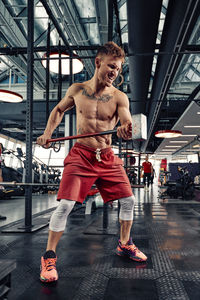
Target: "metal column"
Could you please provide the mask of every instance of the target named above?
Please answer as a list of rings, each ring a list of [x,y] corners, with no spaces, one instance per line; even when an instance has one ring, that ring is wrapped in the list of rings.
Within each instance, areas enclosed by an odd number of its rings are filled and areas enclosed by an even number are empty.
[[[49,70],[49,66],[50,60],[49,62],[50,48],[50,21],[48,24],[47,42],[47,50],[46,55],[47,59],[46,64],[46,123],[47,123],[49,116],[49,72],[50,74]]]
[[[72,54],[73,54],[71,50],[69,52],[70,57],[69,72],[70,70],[69,74],[70,72],[69,79],[69,85],[71,86],[74,80],[73,75],[73,63]],[[74,134],[73,129],[73,109],[71,109],[69,113],[69,133],[71,137]],[[73,145],[73,141],[71,139],[69,142],[69,149],[71,149]]]
[[[139,153],[138,158],[138,182],[139,186],[141,182],[141,170],[140,166],[141,160],[141,153]]]
[[[59,57],[58,72],[58,87],[57,94],[58,104],[61,101],[62,97],[62,68],[61,53],[62,55],[61,50],[61,42],[59,38]],[[59,135],[59,125],[56,129],[56,137],[60,136]]]
[[[33,50],[34,42],[34,0],[30,0],[26,3],[28,3],[28,25],[27,48],[27,89],[26,112],[26,158],[25,167],[26,171],[25,178],[25,183],[27,184],[25,187],[25,220],[22,224],[14,225],[9,228],[9,227],[1,232],[20,232],[25,233],[30,232],[30,233],[35,231],[46,226],[48,224],[42,224],[32,225],[32,185],[27,185],[32,183],[32,140],[33,118],[33,80],[34,58]]]
[[[30,0],[32,1],[28,1],[28,25],[27,48],[27,89],[26,112],[26,159],[25,166],[26,172],[25,179],[25,183],[32,183],[32,138],[33,116],[33,71],[34,57],[33,53],[34,39],[34,0]],[[25,230],[31,230],[32,224],[32,186],[26,186],[25,189]]]
[[[108,41],[112,41],[113,35],[113,0],[108,0]]]

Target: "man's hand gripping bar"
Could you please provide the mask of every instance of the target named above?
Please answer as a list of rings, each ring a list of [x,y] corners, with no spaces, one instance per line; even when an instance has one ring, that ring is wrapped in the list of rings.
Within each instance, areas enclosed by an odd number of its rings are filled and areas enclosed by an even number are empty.
[[[137,114],[132,116],[132,122],[133,126],[132,133],[132,140],[146,140],[147,138],[147,123],[146,116],[142,114]],[[78,135],[63,137],[53,139],[49,139],[47,140],[47,144],[50,143],[54,143],[63,141],[68,140],[84,138],[97,136],[106,135],[110,134],[117,133],[117,129],[113,129],[113,130],[104,131],[100,132],[89,133]],[[56,147],[55,149],[55,143],[53,147],[56,152],[57,152],[60,150],[60,146],[59,149],[58,151]]]

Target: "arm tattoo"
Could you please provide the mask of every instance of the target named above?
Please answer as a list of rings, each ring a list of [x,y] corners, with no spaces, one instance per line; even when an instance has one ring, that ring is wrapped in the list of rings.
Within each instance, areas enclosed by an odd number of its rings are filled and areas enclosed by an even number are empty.
[[[94,94],[96,93],[89,94],[85,88],[83,88],[83,90],[82,95],[83,95],[92,100],[100,101],[104,102],[108,102],[111,98],[112,100],[112,96],[111,96],[107,94],[102,95],[98,97],[97,98]]]

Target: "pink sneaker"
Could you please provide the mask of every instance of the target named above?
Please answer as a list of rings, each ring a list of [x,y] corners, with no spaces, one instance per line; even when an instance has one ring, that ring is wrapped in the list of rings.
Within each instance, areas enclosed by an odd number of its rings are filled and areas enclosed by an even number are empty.
[[[122,245],[120,241],[119,242],[119,243],[116,250],[116,254],[120,256],[127,256],[131,259],[135,261],[142,262],[146,261],[147,260],[147,256],[143,253],[133,244],[132,239],[133,238],[130,238],[126,245]]]
[[[56,268],[56,264],[57,258],[54,252],[52,251],[47,251],[44,256],[41,257],[41,265],[40,270],[41,268],[40,276],[40,280],[43,282],[53,282],[58,280],[58,274]],[[49,256],[51,257],[48,257],[49,252],[51,252]]]

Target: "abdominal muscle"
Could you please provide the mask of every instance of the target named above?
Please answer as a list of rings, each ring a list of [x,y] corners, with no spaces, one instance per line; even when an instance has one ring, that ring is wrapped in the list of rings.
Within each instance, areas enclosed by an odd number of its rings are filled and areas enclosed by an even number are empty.
[[[78,135],[79,134],[83,134],[90,133],[101,132],[113,129],[115,125],[115,121],[105,120],[101,121],[96,119],[87,119],[81,118],[81,120],[77,120]],[[112,142],[112,135],[110,134],[108,135],[104,135],[77,139],[77,143],[78,142],[89,147],[95,148],[95,149],[99,148],[101,149],[110,147]]]
[[[78,142],[89,147],[95,148],[95,149],[99,148],[100,149],[107,148],[111,146],[111,138],[108,137],[108,135],[100,137],[99,138],[97,137],[91,137],[87,138],[77,139],[77,143]]]

